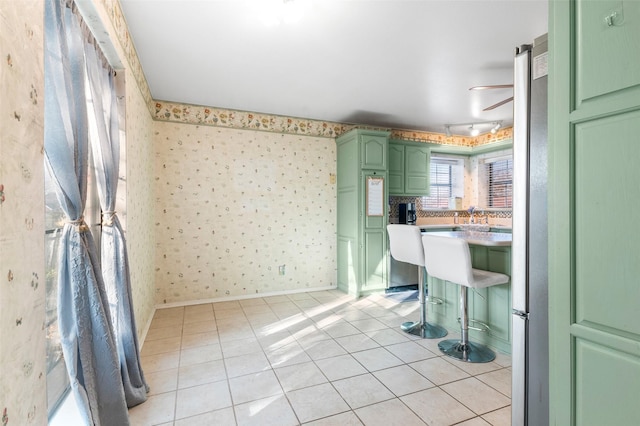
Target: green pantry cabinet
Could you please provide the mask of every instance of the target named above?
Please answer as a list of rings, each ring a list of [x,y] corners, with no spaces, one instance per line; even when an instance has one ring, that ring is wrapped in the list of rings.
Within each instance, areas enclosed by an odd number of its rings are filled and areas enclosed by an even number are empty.
[[[388,268],[389,266],[386,227],[388,220],[388,146],[389,132],[357,129],[336,138],[337,150],[337,248],[338,288],[356,297],[385,289],[387,285]]]
[[[423,143],[393,140],[389,141],[389,194],[397,196],[429,196],[430,179],[430,148]]]
[[[389,132],[355,129],[337,138],[337,190],[338,288],[353,295],[358,296],[384,290],[387,286],[389,263],[386,227],[388,223],[388,195],[422,196],[429,193],[429,172],[430,148],[422,143],[414,143],[406,141],[389,141]],[[371,182],[382,182],[382,192],[374,193],[369,191]],[[380,204],[370,205],[373,201],[370,195],[381,196]],[[377,211],[369,211],[370,207]]]
[[[470,327],[479,327],[470,320],[481,322],[489,326],[489,331],[482,332],[470,329],[470,340],[482,343],[495,348],[504,353],[511,353],[511,283],[480,289],[469,289],[468,300]],[[444,303],[437,305],[428,305],[430,321],[439,324],[452,331],[457,331],[461,328],[458,319],[460,315],[460,286],[446,281],[426,276],[429,295],[442,299]],[[511,258],[511,247],[501,246],[486,246],[470,245],[472,264],[474,268],[503,273],[510,276]]]

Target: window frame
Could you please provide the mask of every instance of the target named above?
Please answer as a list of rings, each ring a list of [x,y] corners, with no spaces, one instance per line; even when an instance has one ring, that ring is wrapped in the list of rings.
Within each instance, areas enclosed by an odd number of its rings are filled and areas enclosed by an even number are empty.
[[[421,196],[421,210],[428,211],[440,211],[449,209],[449,199],[453,197],[464,198],[464,178],[465,158],[462,156],[446,155],[432,155],[430,161],[430,196]],[[438,167],[448,166],[448,171],[444,172],[449,175],[446,182],[439,182],[437,178],[438,176]],[[444,197],[440,197],[438,189],[448,187],[448,196]],[[437,206],[433,206],[434,202],[434,192],[438,193],[436,197]]]

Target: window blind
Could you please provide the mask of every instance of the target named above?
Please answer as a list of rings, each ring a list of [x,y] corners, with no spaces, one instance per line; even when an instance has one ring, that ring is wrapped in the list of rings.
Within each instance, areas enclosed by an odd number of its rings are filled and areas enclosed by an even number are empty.
[[[512,207],[512,197],[513,161],[511,157],[499,157],[484,161],[484,167],[485,181],[486,187],[484,203],[486,208],[505,209]]]
[[[422,210],[433,209],[447,209],[449,205],[449,200],[451,197],[462,196],[463,170],[463,165],[461,159],[454,159],[438,157],[432,157],[430,163],[430,195],[427,197],[422,197]]]

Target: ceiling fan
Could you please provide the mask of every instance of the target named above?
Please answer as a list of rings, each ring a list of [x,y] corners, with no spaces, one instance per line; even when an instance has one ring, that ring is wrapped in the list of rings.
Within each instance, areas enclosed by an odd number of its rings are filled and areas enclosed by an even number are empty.
[[[502,89],[513,88],[513,84],[504,84],[500,85],[495,85],[475,86],[470,88],[469,90],[479,90],[498,89]],[[505,99],[486,108],[482,111],[488,111],[492,110],[509,102],[513,101],[513,96]]]

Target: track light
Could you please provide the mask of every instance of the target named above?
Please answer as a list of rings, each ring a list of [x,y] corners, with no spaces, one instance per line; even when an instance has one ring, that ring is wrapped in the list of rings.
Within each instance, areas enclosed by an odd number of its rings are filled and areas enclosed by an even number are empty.
[[[451,128],[461,128],[463,127],[467,129],[471,137],[476,137],[480,135],[480,133],[488,133],[490,130],[490,133],[495,135],[502,126],[502,121],[495,121],[491,122],[487,121],[488,122],[474,122],[464,123],[444,124],[446,137],[452,136]]]

